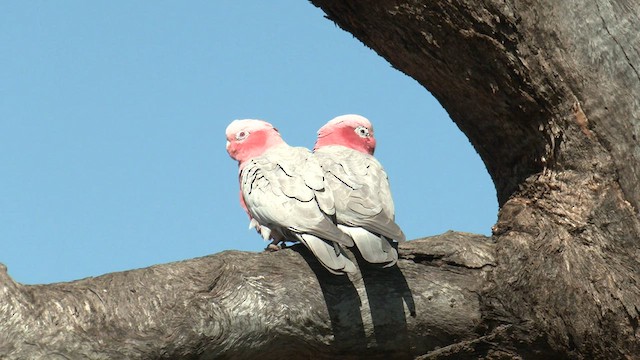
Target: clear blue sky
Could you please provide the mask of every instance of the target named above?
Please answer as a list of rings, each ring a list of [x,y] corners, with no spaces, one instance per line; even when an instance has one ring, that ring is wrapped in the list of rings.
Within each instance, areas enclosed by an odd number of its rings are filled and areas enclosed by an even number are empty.
[[[247,218],[238,204],[237,164],[225,153],[224,129],[232,119],[258,118],[273,122],[291,145],[313,147],[317,129],[335,116],[347,113],[363,114],[373,122],[378,143],[376,154],[389,174],[396,205],[397,221],[410,239],[437,234],[450,229],[488,234],[496,218],[497,206],[494,187],[478,155],[430,93],[324,17],[323,12],[304,0],[260,1],[11,1],[0,2],[0,260],[19,283],[43,283],[65,281],[207,255],[230,249],[259,251],[267,245],[255,232],[247,230]]]

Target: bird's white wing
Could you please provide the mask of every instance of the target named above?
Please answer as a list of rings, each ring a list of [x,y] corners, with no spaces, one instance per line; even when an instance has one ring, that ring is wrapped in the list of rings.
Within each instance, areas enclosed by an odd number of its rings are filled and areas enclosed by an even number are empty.
[[[342,146],[327,146],[316,150],[315,154],[324,171],[335,198],[338,223],[345,225],[362,228],[400,242],[406,240],[405,235],[395,221],[394,205],[387,175],[382,166],[374,157]]]
[[[330,241],[334,241],[349,246],[353,246],[353,241],[349,236],[340,231],[332,221],[329,214],[321,210],[317,197],[324,197],[327,190],[323,187],[318,190],[309,186],[319,187],[317,177],[323,178],[322,172],[319,166],[312,172],[302,172],[306,165],[305,163],[310,154],[307,149],[284,146],[279,146],[269,150],[262,156],[250,160],[241,171],[241,188],[245,202],[250,213],[260,224],[271,228],[278,227],[286,229],[295,233],[307,233]]]

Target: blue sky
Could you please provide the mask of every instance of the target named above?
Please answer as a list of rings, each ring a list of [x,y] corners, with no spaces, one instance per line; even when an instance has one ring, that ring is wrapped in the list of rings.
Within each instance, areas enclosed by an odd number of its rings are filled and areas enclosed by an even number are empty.
[[[241,118],[260,118],[274,123],[290,145],[313,147],[317,129],[335,116],[347,113],[363,114],[373,122],[378,142],[376,154],[388,172],[395,200],[397,221],[410,239],[437,234],[450,229],[487,234],[496,220],[497,206],[494,187],[477,153],[430,93],[324,17],[322,11],[305,1],[193,1],[186,3],[171,1],[91,1],[2,1],[0,7],[0,257],[15,280],[28,284],[65,281],[207,255],[230,249],[260,251],[267,245],[255,232],[247,230],[247,218],[238,203],[237,165],[225,152],[224,130],[231,120]]]

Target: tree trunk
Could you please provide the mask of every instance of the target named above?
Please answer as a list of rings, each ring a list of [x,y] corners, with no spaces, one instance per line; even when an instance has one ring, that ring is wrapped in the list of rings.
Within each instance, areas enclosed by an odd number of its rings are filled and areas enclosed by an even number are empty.
[[[203,359],[216,358],[492,358],[640,358],[639,320],[640,302],[640,144],[640,2],[636,0],[552,1],[443,0],[415,1],[313,0],[330,18],[433,93],[480,154],[494,180],[501,208],[492,238],[453,232],[401,245],[399,266],[387,270],[362,266],[359,274],[350,278],[327,275],[306,251],[298,247],[268,254],[229,252],[192,260],[60,284],[25,286],[14,282],[0,270],[0,358],[139,358]]]

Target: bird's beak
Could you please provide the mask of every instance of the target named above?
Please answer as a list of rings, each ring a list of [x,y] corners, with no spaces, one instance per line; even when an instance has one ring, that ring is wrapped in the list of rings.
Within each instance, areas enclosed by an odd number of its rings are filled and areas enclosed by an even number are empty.
[[[226,146],[227,152],[230,146],[230,142],[228,140],[226,143]]]

